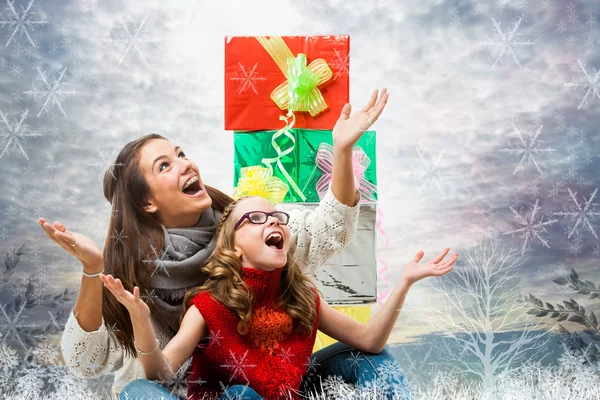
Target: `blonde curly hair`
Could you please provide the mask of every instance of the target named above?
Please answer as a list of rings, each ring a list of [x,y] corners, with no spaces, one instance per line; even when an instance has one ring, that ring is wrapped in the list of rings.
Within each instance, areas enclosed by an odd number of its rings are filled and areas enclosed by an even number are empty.
[[[190,301],[200,292],[207,291],[217,300],[230,310],[238,315],[240,319],[237,328],[238,332],[243,335],[248,333],[248,324],[252,315],[252,295],[242,277],[242,266],[240,258],[236,254],[234,245],[235,223],[230,217],[238,204],[251,197],[249,196],[234,201],[225,208],[217,228],[217,244],[206,265],[200,268],[200,272],[206,276],[206,280],[202,286],[191,289],[187,292],[184,301],[185,311],[190,305]],[[296,260],[296,244],[292,242],[287,255],[287,261],[282,271],[280,300],[279,304],[296,324],[296,328],[302,334],[310,335],[317,315],[315,296],[317,290],[312,280],[303,273]]]

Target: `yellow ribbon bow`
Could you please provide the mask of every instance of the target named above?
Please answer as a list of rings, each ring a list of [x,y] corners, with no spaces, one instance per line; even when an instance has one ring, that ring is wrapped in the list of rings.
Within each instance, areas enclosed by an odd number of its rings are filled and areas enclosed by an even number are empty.
[[[274,101],[281,110],[298,111],[308,111],[312,117],[329,108],[318,87],[329,80],[333,74],[326,61],[322,59],[316,59],[306,66],[307,60],[306,55],[300,53],[295,57],[287,45],[279,35],[268,38],[259,35],[257,39],[273,59],[287,79],[272,91],[270,98]]]
[[[272,176],[272,169],[266,168],[259,166],[249,166],[240,169],[241,176],[238,181],[238,185],[231,196],[236,199],[248,196],[260,196],[276,204],[282,203],[289,189],[289,188],[280,178]]]

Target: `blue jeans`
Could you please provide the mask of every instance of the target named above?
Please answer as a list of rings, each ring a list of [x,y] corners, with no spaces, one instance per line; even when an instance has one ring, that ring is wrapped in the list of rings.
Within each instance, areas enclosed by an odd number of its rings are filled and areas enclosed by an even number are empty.
[[[328,398],[344,397],[343,393],[350,389],[341,383],[351,384],[358,393],[364,392],[377,393],[376,398],[381,398],[397,400],[401,399],[406,400],[410,399],[410,392],[398,365],[387,344],[379,354],[362,352],[342,343],[338,342],[313,353],[308,364],[308,370],[303,380],[299,393],[306,396],[310,394],[324,395]],[[138,379],[126,385],[119,395],[119,400],[178,400],[178,397],[172,394],[157,382],[142,379]],[[247,386],[239,385],[233,385],[222,393],[219,400],[258,400],[263,399],[254,390]]]
[[[163,386],[155,381],[144,379],[137,379],[127,384],[120,393],[118,399],[121,400],[179,400],[179,397],[171,393]],[[220,395],[219,400],[262,400],[262,397],[250,387],[242,385],[234,385],[229,387]]]
[[[137,379],[127,384],[119,394],[119,400],[178,400],[178,397],[171,393],[164,387],[162,385],[155,381],[144,379]]]
[[[408,386],[400,369],[388,345],[379,354],[362,352],[339,341],[312,354],[309,364],[309,368],[300,388],[303,395],[313,394],[326,395],[326,398],[343,398],[349,389],[344,383],[353,385],[357,394],[368,393],[376,394],[376,397],[367,394],[366,398],[405,399],[410,399],[410,394]]]

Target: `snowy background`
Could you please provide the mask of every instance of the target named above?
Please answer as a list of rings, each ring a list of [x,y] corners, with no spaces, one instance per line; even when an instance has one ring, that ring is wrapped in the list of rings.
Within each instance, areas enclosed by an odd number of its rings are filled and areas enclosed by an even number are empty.
[[[599,328],[595,313],[600,312],[600,244],[599,235],[600,139],[596,123],[600,106],[600,4],[594,1],[535,0],[393,1],[146,1],[3,1],[0,15],[0,244],[6,267],[0,282],[0,358],[7,361],[0,369],[0,391],[5,397],[18,392],[28,398],[62,396],[59,390],[86,393],[88,389],[105,398],[110,379],[78,380],[61,372],[56,343],[80,282],[80,265],[46,237],[35,221],[41,216],[91,237],[102,249],[111,212],[101,190],[101,178],[123,144],[152,131],[166,136],[199,165],[204,181],[229,193],[233,188],[233,136],[223,129],[223,36],[228,35],[303,35],[350,34],[351,103],[362,108],[373,88],[388,87],[389,104],[375,126],[378,137],[378,181],[381,216],[379,293],[383,298],[399,277],[403,266],[420,249],[428,261],[446,247],[460,254],[454,272],[443,278],[425,280],[413,286],[389,343],[414,390],[443,390],[421,396],[456,398],[469,381],[479,390],[489,390],[503,381],[503,396],[528,393],[524,388],[536,386],[526,378],[542,370],[549,398],[572,397],[574,388],[587,387],[592,399],[598,378]],[[537,387],[532,393],[546,395]]]

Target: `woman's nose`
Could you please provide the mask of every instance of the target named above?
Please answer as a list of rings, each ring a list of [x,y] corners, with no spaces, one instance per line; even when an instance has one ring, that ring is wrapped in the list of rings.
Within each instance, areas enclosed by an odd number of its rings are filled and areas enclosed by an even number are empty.
[[[183,174],[191,168],[192,164],[193,164],[191,160],[187,159],[179,159],[181,160],[180,163],[181,169]]]

